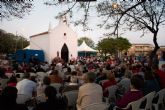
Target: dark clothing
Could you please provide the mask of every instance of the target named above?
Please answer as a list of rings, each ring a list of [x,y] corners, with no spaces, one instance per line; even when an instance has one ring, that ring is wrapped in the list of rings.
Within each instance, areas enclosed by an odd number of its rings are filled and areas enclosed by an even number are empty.
[[[100,81],[107,79],[106,74],[98,77],[97,77],[95,82],[96,82],[98,85]]]
[[[48,100],[45,102],[40,103],[32,110],[66,110],[67,106],[67,101],[66,97],[62,97],[58,98],[56,100],[48,101]]]
[[[24,105],[18,104],[16,103],[17,93],[17,89],[14,87],[8,86],[4,88],[1,95],[0,96],[0,110],[28,110],[28,108]]]
[[[8,105],[2,106],[0,106],[0,110],[28,110],[28,109],[25,105],[21,104],[16,104],[12,106]]]
[[[165,88],[165,72],[161,71],[162,70],[157,70],[155,74],[156,77],[158,77],[158,80],[160,84],[160,86],[162,89]]]
[[[21,104],[17,104],[16,102],[11,99],[8,100],[7,98],[0,96],[0,110],[28,110],[28,109],[25,105]]]
[[[156,91],[157,93],[160,89],[158,81],[155,79],[151,80],[147,80],[145,81],[143,91],[144,95],[146,95],[151,92]]]

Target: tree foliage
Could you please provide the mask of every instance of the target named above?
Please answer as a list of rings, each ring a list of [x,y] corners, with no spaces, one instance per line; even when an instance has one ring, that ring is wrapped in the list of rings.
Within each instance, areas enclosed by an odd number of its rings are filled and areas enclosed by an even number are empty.
[[[164,0],[125,0],[127,1],[121,0],[97,0],[99,1],[94,3],[90,2],[72,2],[68,3],[71,4],[70,8],[66,9],[67,10],[62,12],[58,15],[62,15],[74,11],[72,10],[80,9],[84,10],[84,17],[81,17],[80,20],[77,20],[76,24],[83,24],[83,26],[87,26],[88,21],[88,17],[90,17],[91,11],[91,10],[96,9],[98,13],[98,17],[102,18],[102,22],[98,24],[99,27],[107,29],[114,28],[114,31],[111,32],[107,35],[117,34],[118,36],[118,31],[117,33],[118,28],[121,28],[125,30],[137,31],[141,31],[144,33],[140,36],[144,36],[147,32],[149,32],[153,34],[153,42],[155,46],[154,50],[152,51],[150,56],[150,60],[153,61],[153,59],[156,55],[156,53],[159,48],[159,46],[157,42],[157,37],[159,30],[160,26],[164,25],[165,19],[165,4]],[[56,0],[51,2],[55,3],[56,1],[56,5],[58,4]],[[112,23],[111,20],[115,20]],[[65,1],[66,0],[62,1],[65,2]]]
[[[96,15],[103,21],[97,25],[101,27],[102,28],[109,29],[113,27],[114,31],[111,32],[107,35],[112,34],[117,34],[117,32],[118,28],[122,28],[125,26],[124,30],[130,30],[141,31],[143,32],[142,36],[147,32],[149,32],[153,34],[153,41],[155,45],[153,52],[151,52],[150,58],[152,62],[152,60],[156,54],[156,53],[159,48],[159,46],[157,42],[157,36],[161,25],[164,25],[165,19],[165,4],[164,0],[125,0],[127,1],[121,0],[99,0],[96,2],[77,2],[69,0],[45,0],[45,4],[48,5],[59,6],[63,5],[65,6],[65,10],[61,11],[60,9],[59,13],[56,18],[58,18],[58,17],[66,14],[69,13],[71,18],[78,13],[79,14],[78,18],[80,18],[73,23],[76,25],[82,25],[86,28],[83,30],[87,30],[89,29],[88,24],[89,23],[88,19],[95,9],[97,11]],[[0,13],[2,18],[6,17],[9,18],[11,14],[13,16],[19,17],[21,18],[24,14],[24,13],[28,12],[31,6],[31,2],[25,1],[18,3],[9,2],[6,0],[4,0],[0,2],[2,4],[1,7],[2,9]],[[117,7],[115,8],[113,4],[117,1],[118,1],[118,5],[114,5]],[[84,16],[80,16],[80,11],[82,15]],[[111,20],[115,20],[112,23]],[[22,0],[17,0],[20,1]],[[66,7],[67,4],[67,9]]]
[[[16,51],[18,49],[22,49],[29,45],[29,41],[26,40],[28,39],[23,38],[25,37],[15,35],[10,33],[6,33],[4,30],[0,30],[0,53],[12,53]]]
[[[78,39],[78,46],[80,46],[84,40],[85,42],[89,47],[94,48],[95,48],[94,43],[95,42],[91,39],[87,37],[82,37]]]
[[[150,63],[154,63],[153,60],[153,59],[156,55],[156,53],[159,48],[159,46],[157,42],[157,37],[159,30],[160,26],[164,25],[165,19],[165,3],[164,1],[150,0],[142,0],[139,2],[131,2],[133,1],[122,2],[119,4],[115,10],[113,10],[113,7],[109,4],[108,3],[106,4],[103,2],[99,4],[97,8],[100,16],[104,16],[105,20],[106,19],[102,25],[99,26],[103,26],[103,25],[108,29],[112,27],[115,27],[114,32],[115,33],[118,27],[123,27],[121,26],[127,27],[124,29],[137,31],[141,31],[144,33],[140,36],[144,36],[147,32],[149,32],[153,34],[153,42],[155,46],[154,50],[151,52],[150,57]],[[109,18],[114,18],[114,16],[121,16],[117,19],[116,19],[114,23],[108,23]]]
[[[115,40],[116,45],[115,43],[117,49],[120,51],[128,50],[131,46],[131,44],[128,40],[128,39],[121,37],[117,38]]]
[[[31,11],[33,5],[32,2],[34,0],[0,0],[0,17],[3,21],[3,19],[8,19],[8,20],[12,18],[12,17],[21,18],[22,18]]]
[[[105,55],[106,56],[108,54],[113,54],[117,51],[115,51],[115,47],[113,46],[115,46],[115,42],[113,41],[116,41],[112,38],[106,38],[102,39],[102,40],[98,42],[97,47],[97,48],[100,52],[101,53]]]
[[[102,54],[106,55],[107,54],[111,54],[112,55],[116,54],[117,50],[119,50],[121,52],[125,50],[128,50],[129,49],[131,45],[129,41],[125,38],[120,37],[118,38],[113,39],[115,38],[105,38],[98,42],[97,47],[97,48]]]

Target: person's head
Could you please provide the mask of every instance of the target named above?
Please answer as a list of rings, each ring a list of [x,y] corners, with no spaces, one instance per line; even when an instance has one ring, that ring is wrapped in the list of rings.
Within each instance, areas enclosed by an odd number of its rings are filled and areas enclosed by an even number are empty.
[[[71,74],[72,76],[76,76],[77,74],[77,72],[76,71],[72,71]]]
[[[71,72],[71,68],[69,67],[67,67],[67,72]]]
[[[133,75],[131,79],[131,87],[135,89],[139,89],[138,90],[142,89],[144,84],[144,80],[142,76],[137,74],[138,75]]]
[[[132,75],[131,71],[127,70],[126,70],[124,74],[125,77],[130,79],[131,77],[131,73]]]
[[[37,76],[30,76],[30,80],[34,82],[37,82],[36,77]]]
[[[109,72],[109,70],[103,69],[102,74],[103,75],[107,75]]]
[[[56,96],[57,92],[55,88],[51,86],[47,86],[45,89],[44,94],[45,92],[45,96],[49,99],[48,100],[54,99]]]
[[[51,81],[49,77],[45,76],[43,79],[43,84],[48,85],[50,85]]]
[[[165,72],[165,64],[162,64],[160,69],[164,72]]]
[[[90,72],[86,73],[87,82],[92,83],[94,82],[96,78],[96,74],[93,72]]]
[[[146,67],[144,72],[144,76],[145,80],[150,80],[154,79],[154,76],[151,68],[150,67]]]
[[[70,81],[72,83],[77,83],[78,79],[76,76],[71,76]]]
[[[87,83],[87,74],[85,72],[82,76],[82,79],[84,83]]]
[[[113,70],[110,70],[107,74],[107,78],[110,80],[114,80],[115,78],[115,76]]]
[[[13,104],[17,103],[16,102],[17,94],[18,91],[16,87],[9,86],[5,87],[2,91],[2,96],[4,103]],[[9,106],[10,106],[10,105],[9,104]]]
[[[30,73],[24,73],[24,78],[26,79],[30,79]]]
[[[8,83],[12,82],[13,83],[17,83],[17,78],[14,76],[12,76],[12,78],[11,76],[8,82]]]
[[[52,75],[58,75],[58,70],[53,70],[51,74]]]
[[[158,65],[154,64],[152,66],[152,71],[155,72],[159,69]]]
[[[20,78],[20,74],[16,74],[16,76],[15,74],[16,78]]]

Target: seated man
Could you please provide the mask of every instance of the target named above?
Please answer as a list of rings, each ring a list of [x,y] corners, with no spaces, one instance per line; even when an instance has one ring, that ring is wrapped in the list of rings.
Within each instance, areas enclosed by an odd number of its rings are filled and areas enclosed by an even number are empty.
[[[87,72],[84,78],[84,82],[85,82],[79,89],[78,97],[77,102],[77,109],[79,110],[82,108],[80,107],[86,106],[91,104],[96,103],[102,102],[103,94],[102,87],[99,85],[95,83],[94,83],[96,76],[96,74],[92,72],[89,72],[88,74]]]
[[[16,86],[16,87],[18,90],[18,94],[22,94],[26,95],[30,97],[36,96],[37,94],[37,85],[34,81],[30,80],[30,74],[29,73],[25,73],[24,75],[24,79],[18,82]]]

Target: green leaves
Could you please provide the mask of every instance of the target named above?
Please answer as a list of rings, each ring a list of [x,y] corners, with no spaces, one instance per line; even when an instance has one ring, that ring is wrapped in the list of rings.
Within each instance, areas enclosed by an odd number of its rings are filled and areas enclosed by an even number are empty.
[[[28,40],[22,37],[23,36],[18,36],[10,33],[6,33],[6,32],[0,29],[0,53],[12,53],[16,51],[18,49],[22,49],[29,45],[29,41],[26,41]]]
[[[97,48],[101,53],[106,55],[107,54],[111,54],[111,55],[115,54],[117,50],[121,51],[121,52],[130,48],[131,44],[130,45],[129,41],[125,38],[120,37],[115,39],[113,38],[105,38],[98,42],[97,47]]]
[[[78,39],[78,46],[80,46],[84,40],[86,44],[90,47],[94,49],[95,48],[94,43],[95,42],[91,39],[87,37],[80,37],[82,38]]]

